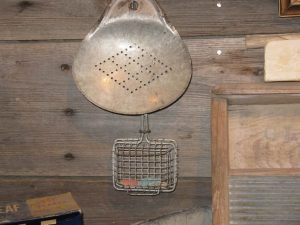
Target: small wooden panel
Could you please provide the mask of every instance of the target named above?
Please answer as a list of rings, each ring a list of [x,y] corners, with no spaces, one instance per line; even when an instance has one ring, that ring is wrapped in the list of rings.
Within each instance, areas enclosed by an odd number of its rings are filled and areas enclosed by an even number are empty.
[[[291,5],[299,5],[300,4],[300,0],[291,0]]]
[[[300,5],[299,0],[279,0],[279,13],[281,17],[287,17],[296,16],[300,16]]]
[[[191,178],[179,179],[178,185],[176,191],[172,193],[167,193],[154,197],[140,196],[136,197],[130,196],[127,193],[115,191],[112,187],[112,181],[111,177],[102,178],[98,177],[82,178],[83,177],[71,178],[14,178],[2,177],[0,180],[0,201],[4,201],[25,200],[29,198],[33,198],[59,194],[67,192],[72,192],[73,197],[82,209],[84,214],[84,224],[93,225],[106,225],[110,224],[119,225],[129,225],[136,222],[159,217],[160,216],[194,208],[210,207],[211,203],[211,178]]]
[[[294,177],[290,176],[286,177],[257,177],[253,176],[249,177],[242,177],[239,176],[230,178],[230,195],[229,199],[230,205],[230,225],[300,225],[300,216],[299,212],[300,208],[300,176]]]
[[[265,52],[265,82],[284,81],[300,81],[300,69],[299,65],[300,51],[300,39],[297,40],[292,40],[274,41],[270,42],[266,45]]]
[[[299,29],[300,20],[282,19],[278,17],[278,4],[273,0],[253,0],[249,1],[241,0],[233,0],[221,1],[221,7],[216,6],[219,1],[181,0],[158,0],[168,19],[176,28],[179,32],[181,36],[189,37],[202,36],[226,36],[250,34],[286,33],[293,32]],[[41,39],[45,40],[62,39],[82,39],[89,31],[101,16],[108,2],[107,0],[86,0],[82,1],[74,0],[1,0],[0,15],[0,40],[37,40]]]
[[[278,168],[300,168],[300,104],[281,104],[277,105],[233,105],[229,107],[229,139],[230,167],[232,169],[243,169]]]

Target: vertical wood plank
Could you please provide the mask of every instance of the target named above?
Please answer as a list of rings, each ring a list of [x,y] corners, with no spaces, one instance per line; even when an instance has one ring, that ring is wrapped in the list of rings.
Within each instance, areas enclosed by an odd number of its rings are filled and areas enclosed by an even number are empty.
[[[228,133],[227,100],[220,98],[214,98],[212,101],[212,195],[213,225],[228,225],[229,221],[229,207],[228,184],[229,165],[228,154]]]

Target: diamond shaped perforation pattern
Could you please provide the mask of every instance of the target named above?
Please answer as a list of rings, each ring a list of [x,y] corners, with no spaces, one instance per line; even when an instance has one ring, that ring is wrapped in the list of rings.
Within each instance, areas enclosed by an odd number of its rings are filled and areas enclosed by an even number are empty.
[[[153,83],[162,77],[168,75],[173,69],[152,53],[148,51],[139,45],[134,43],[119,51],[95,65],[95,69],[99,71],[99,75],[108,77],[118,86],[131,94],[137,92],[143,88],[150,87],[152,83]]]

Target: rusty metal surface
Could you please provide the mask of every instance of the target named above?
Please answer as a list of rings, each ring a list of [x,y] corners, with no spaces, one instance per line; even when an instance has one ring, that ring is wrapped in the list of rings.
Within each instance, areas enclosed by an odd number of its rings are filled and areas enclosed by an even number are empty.
[[[139,0],[135,1],[127,0],[114,0],[106,11],[100,24],[86,36],[74,61],[73,68],[73,73],[76,84],[86,98],[96,105],[104,109],[115,113],[136,115],[153,112],[168,106],[178,99],[185,91],[189,84],[192,72],[190,56],[186,47],[174,27],[168,25],[163,16],[162,12],[155,1],[151,0]]]

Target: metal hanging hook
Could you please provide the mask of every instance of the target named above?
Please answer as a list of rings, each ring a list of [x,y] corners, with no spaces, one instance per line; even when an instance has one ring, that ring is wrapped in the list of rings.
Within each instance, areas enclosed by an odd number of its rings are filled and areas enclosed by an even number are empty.
[[[141,126],[140,133],[145,133],[143,134],[151,133],[151,130],[149,128],[149,119],[148,114],[143,114],[141,117]]]
[[[151,132],[151,130],[149,128],[149,119],[148,114],[143,114],[141,117],[141,123],[139,133],[141,134],[140,138],[140,142],[147,141],[145,142],[149,142],[149,135]]]
[[[137,1],[135,0],[131,0],[130,5],[129,3],[129,8],[132,10],[137,10],[139,5]]]

